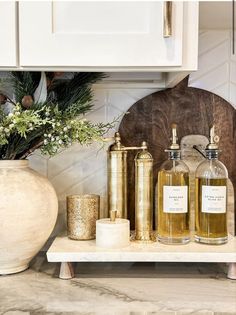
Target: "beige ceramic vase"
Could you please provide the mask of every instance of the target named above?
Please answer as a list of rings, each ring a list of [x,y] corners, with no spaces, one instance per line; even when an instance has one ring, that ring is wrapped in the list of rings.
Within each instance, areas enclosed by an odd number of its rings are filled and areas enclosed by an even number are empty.
[[[30,168],[28,160],[2,160],[0,163],[0,274],[7,274],[19,272],[27,269],[31,260],[43,246],[52,232],[56,221],[58,210],[58,203],[56,194],[53,187],[47,179]]]

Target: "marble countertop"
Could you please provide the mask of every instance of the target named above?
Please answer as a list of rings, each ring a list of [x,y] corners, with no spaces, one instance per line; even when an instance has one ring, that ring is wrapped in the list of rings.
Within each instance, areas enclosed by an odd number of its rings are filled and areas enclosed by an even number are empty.
[[[193,263],[81,263],[76,266],[77,277],[70,280],[61,280],[57,278],[59,270],[59,264],[47,262],[45,253],[41,252],[33,261],[29,270],[21,273],[9,276],[0,276],[0,314],[14,315],[37,314],[85,314],[90,315],[94,314],[111,315],[173,315],[194,314],[209,315],[236,314],[236,281],[226,279],[225,264]]]

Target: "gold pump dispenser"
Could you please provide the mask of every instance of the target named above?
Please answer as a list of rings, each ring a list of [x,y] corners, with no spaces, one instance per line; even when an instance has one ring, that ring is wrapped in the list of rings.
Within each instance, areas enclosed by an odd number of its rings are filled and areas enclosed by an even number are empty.
[[[206,148],[206,150],[218,150],[218,144],[217,144],[219,141],[220,140],[218,135],[215,134],[215,127],[214,125],[210,128],[209,143]]]
[[[167,149],[166,151],[168,152],[169,150],[178,150],[180,149],[180,147],[178,143],[177,130],[177,126],[176,124],[172,124],[171,126],[172,128],[172,132],[171,143],[168,151]]]
[[[153,159],[151,154],[147,150],[147,146],[146,142],[142,142],[141,149],[137,154],[135,158],[135,239],[139,241],[150,241],[153,228]]]

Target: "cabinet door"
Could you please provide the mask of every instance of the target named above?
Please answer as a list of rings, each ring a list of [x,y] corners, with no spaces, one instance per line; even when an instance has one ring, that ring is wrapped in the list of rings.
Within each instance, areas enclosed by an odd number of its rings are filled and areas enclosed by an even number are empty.
[[[147,67],[181,66],[182,62],[183,11],[183,2],[173,2],[173,35],[168,38],[163,38],[163,1],[157,1],[51,1],[41,2],[33,1],[21,1],[19,5],[20,66],[73,67]]]
[[[14,67],[17,65],[16,52],[17,47],[16,36],[16,3],[13,1],[0,1],[0,36],[1,40],[0,59],[0,66],[1,68],[8,67]]]

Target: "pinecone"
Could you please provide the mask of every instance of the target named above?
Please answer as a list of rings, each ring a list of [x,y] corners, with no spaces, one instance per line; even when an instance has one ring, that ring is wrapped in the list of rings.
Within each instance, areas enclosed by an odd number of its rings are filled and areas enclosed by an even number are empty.
[[[7,98],[4,94],[0,94],[0,105],[4,105],[6,103],[7,99]]]
[[[31,107],[33,103],[33,99],[31,95],[25,95],[22,99],[22,100],[21,102],[23,107],[27,109]]]
[[[54,78],[56,78],[60,77],[64,75],[64,72],[54,72]]]

